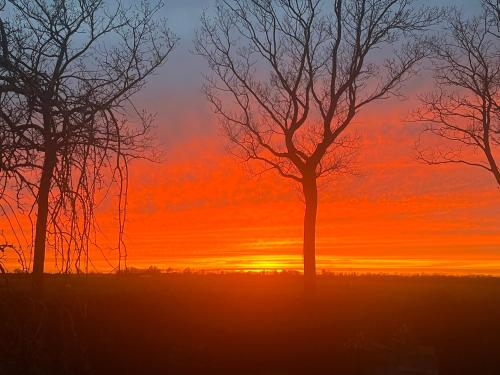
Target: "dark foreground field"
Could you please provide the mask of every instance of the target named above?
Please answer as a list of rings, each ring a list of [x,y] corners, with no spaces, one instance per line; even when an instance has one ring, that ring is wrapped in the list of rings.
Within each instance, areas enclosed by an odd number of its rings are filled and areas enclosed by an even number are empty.
[[[150,275],[108,276],[97,275],[85,277],[52,276],[47,279],[45,301],[34,301],[27,292],[29,283],[25,276],[10,276],[8,288],[2,286],[0,308],[0,374],[305,374],[412,374],[475,375],[500,374],[500,279],[488,278],[357,276],[324,276],[319,280],[317,301],[312,305],[305,302],[301,295],[301,277],[291,275],[266,276],[258,275]]]

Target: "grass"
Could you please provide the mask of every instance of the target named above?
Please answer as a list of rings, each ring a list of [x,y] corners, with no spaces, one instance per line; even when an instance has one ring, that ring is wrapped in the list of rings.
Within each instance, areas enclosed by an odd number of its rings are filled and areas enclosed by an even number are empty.
[[[302,277],[295,275],[258,275],[137,274],[130,275],[48,276],[44,301],[31,300],[27,275],[9,275],[9,286],[0,289],[0,374],[305,374],[400,374],[483,375],[500,373],[500,279],[483,277],[331,275],[319,277],[317,298],[312,304],[302,298]]]

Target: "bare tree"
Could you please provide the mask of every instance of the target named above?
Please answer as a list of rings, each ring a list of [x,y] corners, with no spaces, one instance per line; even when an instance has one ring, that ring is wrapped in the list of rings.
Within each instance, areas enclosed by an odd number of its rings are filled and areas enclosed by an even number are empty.
[[[458,163],[478,167],[490,172],[500,187],[500,173],[498,161],[500,149],[500,110],[499,106],[500,84],[500,17],[500,9],[498,3],[484,1],[481,15],[467,19],[457,8],[448,13],[445,35],[430,42],[436,91],[422,97],[422,106],[416,112],[415,119],[426,124],[418,145],[419,158],[427,164],[439,164]],[[442,141],[438,146],[429,146],[429,141],[436,137]]]
[[[163,64],[175,45],[176,39],[158,14],[162,4],[143,1],[138,5],[125,6],[120,2],[107,2],[101,0],[9,0],[0,16],[0,124],[1,174],[14,188],[21,203],[28,198],[21,195],[26,191],[35,199],[30,212],[37,212],[34,226],[33,281],[35,290],[41,291],[43,278],[46,243],[54,249],[62,271],[74,269],[79,272],[82,266],[88,267],[89,246],[94,242],[96,228],[94,211],[98,194],[109,189],[110,184],[116,184],[119,190],[118,207],[119,224],[118,249],[122,260],[127,181],[127,160],[145,156],[150,144],[151,116],[135,110],[130,98],[141,89],[150,75]],[[139,120],[133,126],[125,120],[131,109]]]
[[[492,33],[498,37],[500,37],[500,0],[483,0],[482,2],[485,10],[488,12],[487,17],[488,21],[493,27]]]
[[[214,16],[205,14],[196,41],[196,52],[206,58],[213,74],[206,78],[205,92],[221,122],[228,138],[245,160],[254,160],[301,185],[305,201],[303,256],[306,292],[314,292],[316,272],[315,247],[317,206],[318,200],[317,179],[333,173],[341,173],[349,170],[355,140],[346,131],[360,110],[370,103],[398,94],[398,88],[415,72],[414,67],[424,57],[425,52],[413,37],[434,22],[439,13],[424,7],[416,7],[414,0],[338,0],[334,1],[312,0],[222,0],[217,2]]]

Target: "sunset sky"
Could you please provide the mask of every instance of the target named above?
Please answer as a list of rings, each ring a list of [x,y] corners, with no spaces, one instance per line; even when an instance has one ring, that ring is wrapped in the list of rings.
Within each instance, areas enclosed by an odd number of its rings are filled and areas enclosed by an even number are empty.
[[[192,53],[194,31],[198,26],[200,13],[209,2],[197,0],[168,0],[165,11],[172,29],[181,39],[174,53],[137,98],[137,105],[157,114],[157,138],[164,152],[164,163],[132,162],[126,236],[129,266],[183,269],[301,269],[303,203],[298,186],[272,173],[259,174],[259,169],[243,163],[228,153],[215,117],[200,90],[206,66],[203,60]],[[405,86],[406,99],[394,99],[373,104],[360,114],[352,128],[362,139],[355,175],[335,176],[321,181],[317,237],[318,268],[333,271],[491,273],[500,274],[500,192],[491,176],[481,170],[460,166],[425,166],[416,161],[415,145],[421,128],[404,120],[416,105],[416,96],[432,89],[425,73]],[[111,228],[116,215],[111,205],[104,204],[100,209],[101,228],[109,244],[114,239],[105,229]],[[94,256],[95,270],[104,271],[109,269],[96,249]],[[113,251],[103,250],[114,263]],[[463,0],[470,8],[473,1]],[[47,264],[48,271],[54,266]]]

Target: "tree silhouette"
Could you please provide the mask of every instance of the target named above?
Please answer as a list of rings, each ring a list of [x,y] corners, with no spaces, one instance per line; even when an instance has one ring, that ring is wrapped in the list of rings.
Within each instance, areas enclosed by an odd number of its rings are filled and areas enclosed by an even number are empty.
[[[35,198],[30,212],[36,212],[36,221],[34,225],[33,286],[40,293],[42,286],[46,243],[55,249],[63,272],[74,268],[79,272],[83,265],[88,266],[89,245],[94,241],[96,194],[108,188],[110,184],[117,184],[119,189],[118,210],[119,223],[118,248],[122,262],[124,220],[127,185],[127,161],[132,158],[143,157],[150,144],[151,116],[136,110],[138,121],[133,125],[126,121],[126,115],[135,109],[130,98],[141,89],[150,75],[164,63],[177,40],[158,16],[162,4],[143,1],[138,5],[125,6],[120,2],[114,2],[109,7],[104,0],[13,0],[7,2],[0,16],[0,145],[1,149],[0,166],[3,180],[14,188],[20,201],[27,200],[21,195],[26,191]]]
[[[422,97],[422,106],[416,111],[415,120],[426,124],[418,146],[419,158],[427,164],[439,164],[458,163],[478,167],[490,172],[500,187],[500,172],[498,162],[498,157],[500,150],[500,109],[499,105],[500,85],[500,8],[498,2],[485,1],[480,15],[468,19],[456,9],[448,13],[445,35],[434,39],[429,43],[432,54],[435,86],[438,90]],[[427,134],[443,140],[439,146],[429,147]]]
[[[413,0],[337,0],[332,2],[320,0],[222,0],[217,2],[214,15],[204,14],[196,39],[196,52],[206,58],[213,74],[206,77],[205,92],[221,122],[228,139],[245,160],[254,160],[301,185],[305,202],[303,255],[306,291],[314,291],[316,271],[315,254],[316,221],[318,198],[317,181],[321,176],[348,171],[356,141],[346,131],[360,110],[370,103],[398,94],[398,89],[414,72],[414,67],[425,55],[425,51],[414,36],[434,22],[439,13],[428,8],[416,7]]]

